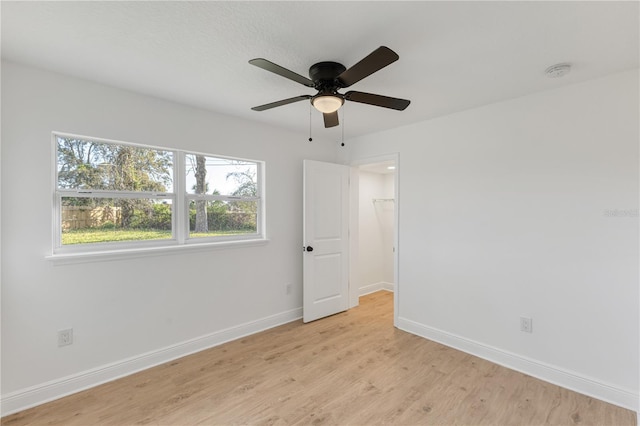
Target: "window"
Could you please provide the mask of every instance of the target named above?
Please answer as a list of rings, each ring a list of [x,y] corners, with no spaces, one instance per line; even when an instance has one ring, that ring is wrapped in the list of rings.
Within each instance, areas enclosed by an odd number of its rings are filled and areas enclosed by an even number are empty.
[[[54,134],[56,166],[54,208],[54,225],[55,253],[109,250],[150,246],[163,246],[263,238],[262,223],[262,162],[223,157],[60,134]]]
[[[258,169],[258,163],[241,160],[236,160],[193,154],[186,154],[186,190],[190,213],[189,224],[189,237],[194,238],[206,237],[212,235],[216,236],[246,234],[257,234],[259,202],[257,181]]]

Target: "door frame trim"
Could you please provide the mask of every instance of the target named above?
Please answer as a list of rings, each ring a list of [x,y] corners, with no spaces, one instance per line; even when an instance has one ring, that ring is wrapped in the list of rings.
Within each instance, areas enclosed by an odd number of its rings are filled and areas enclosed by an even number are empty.
[[[395,248],[394,259],[394,326],[397,327],[399,315],[400,285],[399,263],[400,259],[399,228],[399,217],[400,195],[399,187],[400,157],[398,152],[352,160],[350,164],[350,202],[349,227],[350,231],[349,236],[349,250],[350,254],[349,271],[349,309],[359,305],[359,290],[356,284],[356,278],[358,275],[358,266],[359,252],[358,248],[359,234],[359,176],[358,167],[363,165],[388,161],[394,161],[396,167],[394,175],[394,196],[395,200],[394,204],[393,243]]]

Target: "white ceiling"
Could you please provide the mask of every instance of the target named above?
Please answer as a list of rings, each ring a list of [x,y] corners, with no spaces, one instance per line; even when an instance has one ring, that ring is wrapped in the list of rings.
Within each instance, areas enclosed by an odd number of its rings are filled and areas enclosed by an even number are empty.
[[[323,129],[321,114],[313,110],[313,131],[352,137],[399,126],[490,103],[639,67],[639,2],[396,2],[181,2],[21,2],[1,1],[3,58],[202,108],[308,133],[310,106],[305,101],[262,112],[251,111],[250,107],[303,94],[314,94],[313,90],[248,64],[249,59],[262,57],[305,76],[310,65],[320,61],[337,61],[349,67],[383,44],[397,52],[401,59],[348,89],[410,99],[412,104],[403,112],[349,102],[344,108],[344,128]],[[568,77],[550,80],[543,74],[548,65],[568,61],[574,66]]]

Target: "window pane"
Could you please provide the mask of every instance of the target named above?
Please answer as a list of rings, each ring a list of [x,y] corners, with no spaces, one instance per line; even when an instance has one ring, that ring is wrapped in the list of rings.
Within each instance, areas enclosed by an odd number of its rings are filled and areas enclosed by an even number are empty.
[[[190,238],[205,237],[209,237],[244,234],[257,234],[257,217],[258,201],[210,201],[198,200],[196,201],[191,201],[189,210],[190,216]]]
[[[57,136],[57,156],[58,188],[65,189],[166,192],[172,192],[173,160],[173,152],[138,147],[62,137]]]
[[[62,197],[61,224],[62,245],[123,241],[172,239],[172,200],[139,199],[88,198]]]
[[[186,154],[186,191],[190,194],[210,194],[253,197],[257,195],[257,164],[253,162],[225,159],[193,154]]]

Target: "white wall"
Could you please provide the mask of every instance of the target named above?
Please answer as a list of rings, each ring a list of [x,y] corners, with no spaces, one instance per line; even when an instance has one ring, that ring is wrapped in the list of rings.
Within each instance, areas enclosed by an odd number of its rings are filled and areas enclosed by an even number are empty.
[[[394,175],[375,173],[359,170],[359,184],[358,257],[359,264],[356,269],[359,273],[357,284],[361,295],[384,289],[393,290],[393,230],[394,208],[393,202],[381,201],[374,203],[372,199],[394,199]]]
[[[301,271],[302,213],[302,159],[335,161],[336,144],[316,139],[310,144],[305,136],[281,130],[15,64],[2,63],[2,390],[3,414],[170,358],[300,316],[302,302]],[[266,161],[267,244],[262,246],[171,254],[123,260],[60,265],[45,259],[52,249],[52,151],[51,132],[56,131]],[[57,330],[73,326],[75,341],[71,346],[57,348]],[[293,284],[293,294],[285,295],[285,285]]]
[[[346,163],[399,151],[399,321],[400,327],[574,389],[638,410],[639,364],[638,159],[639,123],[638,74],[636,70],[479,108],[350,141],[344,159]],[[533,317],[533,334],[519,331],[519,316]],[[627,211],[626,217],[610,216],[608,210]]]
[[[382,184],[383,190],[383,198],[394,199],[394,202],[384,202],[381,210],[378,205],[376,208],[382,218],[382,237],[384,256],[383,262],[384,266],[383,277],[383,281],[391,285],[387,289],[393,290],[394,284],[394,225],[395,201],[395,173],[384,175]]]

